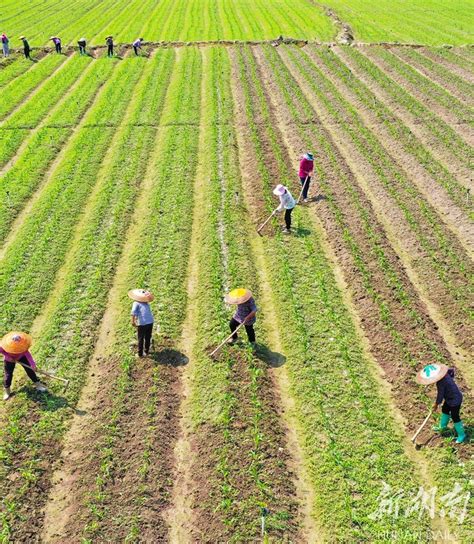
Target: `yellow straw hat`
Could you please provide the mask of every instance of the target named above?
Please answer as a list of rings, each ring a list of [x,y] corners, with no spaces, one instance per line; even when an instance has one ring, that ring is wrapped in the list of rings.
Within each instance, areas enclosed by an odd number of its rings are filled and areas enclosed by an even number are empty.
[[[150,291],[142,289],[133,289],[128,292],[128,296],[133,300],[140,302],[150,302],[154,300],[154,296]]]
[[[428,364],[421,370],[417,374],[416,379],[418,383],[425,385],[429,385],[437,382],[444,378],[448,371],[449,367],[443,364]]]
[[[229,304],[241,304],[247,302],[252,296],[251,291],[245,288],[237,288],[230,291],[225,297],[225,301]]]
[[[13,354],[18,354],[26,352],[32,344],[32,339],[30,335],[22,332],[16,331],[8,333],[2,338],[0,342],[0,346],[8,353]]]

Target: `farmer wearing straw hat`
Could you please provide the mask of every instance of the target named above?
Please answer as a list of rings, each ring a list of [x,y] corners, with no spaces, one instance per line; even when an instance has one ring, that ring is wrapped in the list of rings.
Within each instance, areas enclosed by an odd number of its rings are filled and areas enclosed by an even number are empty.
[[[11,394],[11,385],[15,368],[17,362],[22,363],[27,374],[34,384],[37,390],[41,392],[46,392],[47,388],[42,384],[34,371],[36,368],[36,364],[29,350],[32,343],[31,336],[25,333],[15,331],[7,334],[0,340],[0,353],[4,359],[4,393],[3,400],[8,400]]]
[[[136,56],[139,56],[139,50],[141,49],[142,45],[143,38],[137,38],[132,44],[134,51]]]
[[[311,175],[313,171],[314,167],[314,158],[312,153],[307,152],[302,156],[300,160],[299,171],[299,176],[303,191],[302,195],[304,202],[308,202],[308,192],[311,181]]]
[[[61,40],[59,37],[55,36],[51,36],[50,39],[54,43],[56,52],[59,54],[61,54]]]
[[[237,305],[236,311],[229,324],[231,331],[234,332],[239,325],[244,324],[247,334],[249,342],[255,347],[255,336],[254,325],[256,321],[257,306],[250,290],[243,288],[237,288],[232,290],[225,296],[225,300],[228,304]],[[239,339],[236,332],[229,341],[230,344],[234,344]]]
[[[20,39],[23,43],[23,46],[25,58],[31,60],[30,53],[31,50],[28,42],[25,36],[21,36]]]
[[[437,389],[437,396],[433,406],[433,411],[437,412],[439,405],[444,401],[440,418],[439,424],[433,428],[436,432],[441,432],[445,431],[450,420],[452,417],[457,436],[456,443],[461,443],[465,441],[466,437],[463,424],[460,418],[460,412],[463,396],[454,380],[454,370],[443,364],[429,364],[417,373],[417,379],[418,383],[425,385],[436,383]]]
[[[278,184],[273,191],[273,194],[279,197],[280,201],[280,204],[276,210],[277,211],[283,211],[285,208],[285,227],[282,231],[286,234],[290,234],[291,230],[291,214],[296,204],[295,200],[288,189],[284,185]]]
[[[114,54],[113,48],[114,46],[113,40],[113,36],[109,36],[107,37],[106,38],[107,52],[107,56],[111,58]]]
[[[79,51],[80,55],[86,55],[86,40],[85,38],[81,38],[77,43],[78,43]]]
[[[141,289],[133,289],[128,292],[128,296],[134,301],[132,306],[131,317],[132,325],[137,328],[138,346],[138,357],[149,356],[152,335],[154,319],[149,303],[154,300],[154,296],[150,291]]]

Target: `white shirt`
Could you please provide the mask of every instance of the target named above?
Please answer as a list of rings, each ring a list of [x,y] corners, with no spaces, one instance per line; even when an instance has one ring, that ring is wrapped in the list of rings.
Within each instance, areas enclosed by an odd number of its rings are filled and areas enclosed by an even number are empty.
[[[277,209],[278,211],[282,211],[284,209],[291,209],[295,207],[296,203],[293,197],[289,191],[288,188],[284,194],[279,196],[280,201],[280,205]]]

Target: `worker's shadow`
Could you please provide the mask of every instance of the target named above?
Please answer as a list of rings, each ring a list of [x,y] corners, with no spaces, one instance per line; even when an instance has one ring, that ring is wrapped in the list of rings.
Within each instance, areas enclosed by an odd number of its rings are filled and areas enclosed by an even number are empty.
[[[286,362],[286,358],[283,354],[276,352],[272,351],[266,346],[262,344],[258,344],[255,354],[256,358],[260,360],[269,366],[269,367],[276,368],[283,366]]]
[[[183,353],[172,348],[162,348],[162,349],[155,351],[151,353],[150,358],[154,361],[159,365],[175,367],[185,366],[189,361],[188,357]]]
[[[53,412],[70,406],[69,401],[65,397],[55,394],[50,390],[44,393],[41,393],[30,387],[25,385],[18,390],[18,393],[24,392],[30,401],[34,402],[40,407],[42,411]]]

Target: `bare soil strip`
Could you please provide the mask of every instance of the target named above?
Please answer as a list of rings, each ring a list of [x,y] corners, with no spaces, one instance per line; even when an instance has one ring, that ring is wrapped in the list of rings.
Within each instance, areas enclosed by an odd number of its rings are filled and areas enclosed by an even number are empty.
[[[462,66],[455,61],[451,61],[443,57],[436,49],[432,49],[427,47],[428,48],[419,49],[418,51],[431,60],[436,62],[440,64],[458,76],[462,78],[468,82],[474,85],[474,75],[473,71]]]
[[[309,54],[311,58],[328,79],[334,83],[345,99],[356,108],[364,123],[378,138],[382,144],[397,162],[400,170],[417,186],[421,193],[433,207],[441,211],[441,217],[448,227],[457,237],[469,254],[474,255],[474,224],[466,217],[466,213],[455,204],[451,200],[445,189],[432,177],[415,157],[409,154],[397,140],[391,135],[383,121],[366,107],[349,88],[314,55]],[[401,114],[392,110],[394,116],[405,122],[405,120]],[[355,72],[354,67],[350,64],[350,69]],[[420,142],[422,146],[424,142]]]

